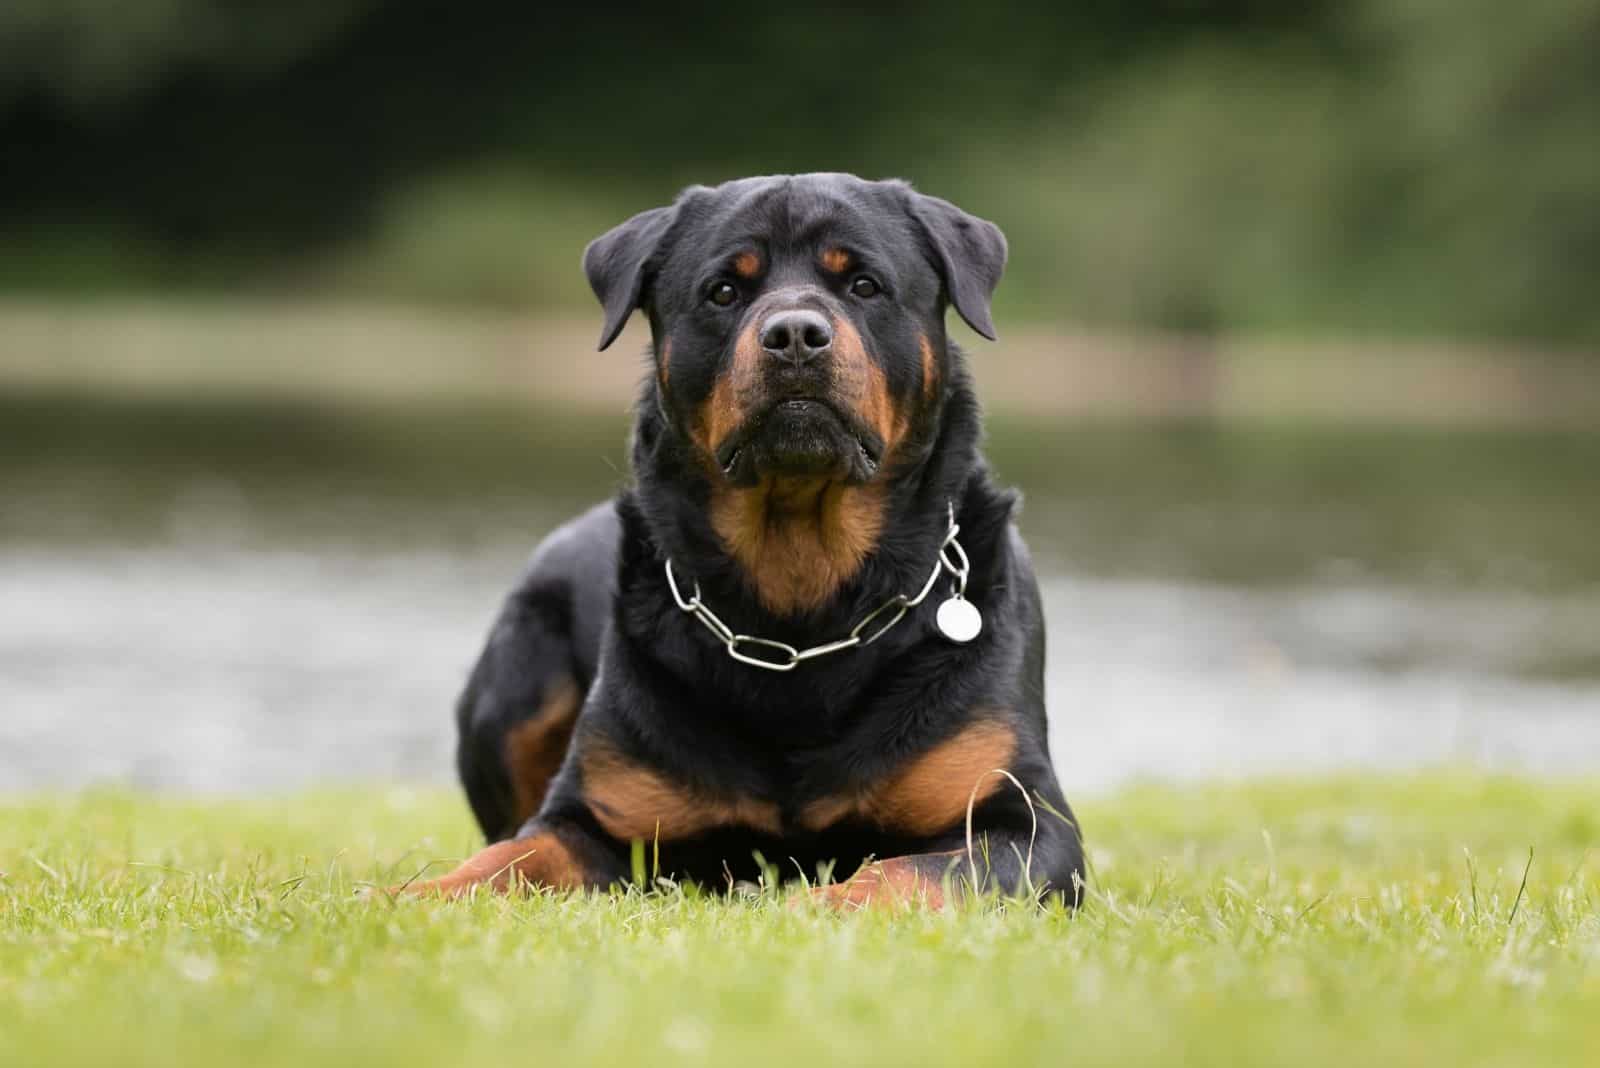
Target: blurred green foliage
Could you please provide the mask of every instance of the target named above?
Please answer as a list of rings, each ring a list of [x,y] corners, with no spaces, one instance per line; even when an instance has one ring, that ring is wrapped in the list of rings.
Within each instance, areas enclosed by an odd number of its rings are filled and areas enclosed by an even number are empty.
[[[658,4],[635,16],[613,6],[555,11],[524,3],[354,0],[268,4],[234,0],[13,0],[0,8],[0,288],[74,292],[159,287],[238,288],[576,308],[589,299],[574,262],[584,240],[626,214],[668,199],[680,185],[752,172],[834,169],[907,177],[1003,224],[1013,239],[1004,313],[1194,330],[1384,331],[1595,343],[1600,325],[1600,0],[1354,0],[1020,4],[926,3],[774,10]]]

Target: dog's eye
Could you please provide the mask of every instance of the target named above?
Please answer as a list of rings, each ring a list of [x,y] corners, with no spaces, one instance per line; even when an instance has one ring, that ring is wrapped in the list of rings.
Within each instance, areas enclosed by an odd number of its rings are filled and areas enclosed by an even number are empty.
[[[731,305],[737,300],[738,294],[737,288],[729,282],[720,282],[713,285],[708,292],[707,299],[713,304],[720,307],[727,307]]]
[[[868,276],[862,275],[853,280],[850,287],[850,291],[855,297],[868,298],[875,296],[881,292],[881,288],[875,280]]]

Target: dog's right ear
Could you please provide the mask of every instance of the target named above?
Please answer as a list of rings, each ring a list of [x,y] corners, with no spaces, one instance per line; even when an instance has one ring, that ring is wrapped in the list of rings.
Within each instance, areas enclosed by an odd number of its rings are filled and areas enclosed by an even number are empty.
[[[645,283],[661,241],[676,217],[678,209],[675,205],[648,210],[636,215],[591,242],[584,251],[583,264],[588,280],[603,308],[604,322],[598,348],[604,350],[615,340],[633,310],[638,307]]]

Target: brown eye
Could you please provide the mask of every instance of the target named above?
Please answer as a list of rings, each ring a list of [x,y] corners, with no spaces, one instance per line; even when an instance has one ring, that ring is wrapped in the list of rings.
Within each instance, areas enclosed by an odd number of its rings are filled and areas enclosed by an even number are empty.
[[[881,292],[881,287],[874,279],[863,275],[853,280],[850,287],[850,291],[855,297],[868,298],[875,296]]]
[[[716,306],[727,307],[733,304],[739,295],[735,286],[727,282],[719,282],[711,287],[707,299]]]

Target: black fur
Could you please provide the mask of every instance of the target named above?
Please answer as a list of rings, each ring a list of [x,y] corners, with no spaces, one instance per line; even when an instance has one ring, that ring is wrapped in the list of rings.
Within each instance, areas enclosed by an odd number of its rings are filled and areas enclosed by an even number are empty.
[[[847,875],[865,860],[963,850],[965,829],[958,821],[932,835],[909,835],[867,820],[848,820],[815,832],[800,829],[799,812],[818,799],[862,791],[983,716],[999,715],[1017,738],[1009,770],[1026,788],[1034,807],[1007,783],[975,809],[981,882],[1010,893],[1046,887],[1075,901],[1082,871],[1082,844],[1048,757],[1043,687],[1044,626],[1033,566],[1014,523],[1016,496],[996,486],[979,452],[980,416],[963,355],[944,333],[944,311],[951,305],[981,334],[995,335],[988,302],[1004,266],[1006,242],[997,228],[898,182],[867,182],[840,174],[752,179],[685,191],[676,204],[637,215],[591,244],[584,267],[606,313],[600,346],[609,346],[636,305],[650,317],[656,370],[641,388],[632,445],[634,487],[550,535],[509,599],[458,707],[460,772],[475,814],[490,840],[552,832],[585,859],[584,883],[603,885],[628,879],[630,844],[607,836],[585,794],[583,753],[600,744],[698,795],[756,799],[782,813],[778,830],[734,826],[653,844],[665,874],[714,884],[758,875],[757,854],[786,876]],[[859,570],[817,607],[788,613],[767,608],[707,514],[715,492],[755,477],[720,471],[693,429],[758,304],[782,289],[851,319],[908,425],[893,454],[839,478],[883,487],[884,526]],[[736,663],[709,633],[673,603],[662,568],[668,557],[732,629],[807,646],[840,636],[892,594],[920,589],[936,557],[952,503],[973,568],[967,595],[983,613],[984,631],[970,645],[955,645],[936,632],[931,619],[948,583],[875,644],[807,662],[782,675]],[[504,734],[538,712],[554,680],[572,678],[587,695],[570,750],[540,810],[522,827],[511,808]],[[821,247],[850,249],[851,277],[833,277],[815,266]],[[763,270],[753,279],[728,274],[728,256],[758,248]],[[725,309],[705,299],[719,279],[737,285],[740,303]],[[870,273],[883,293],[859,299],[849,287],[859,273]],[[936,388],[925,383],[919,344],[925,338],[935,357]],[[864,425],[851,429],[869,455],[876,435]],[[1021,870],[1037,814],[1031,871]],[[948,784],[963,804],[974,783]]]

